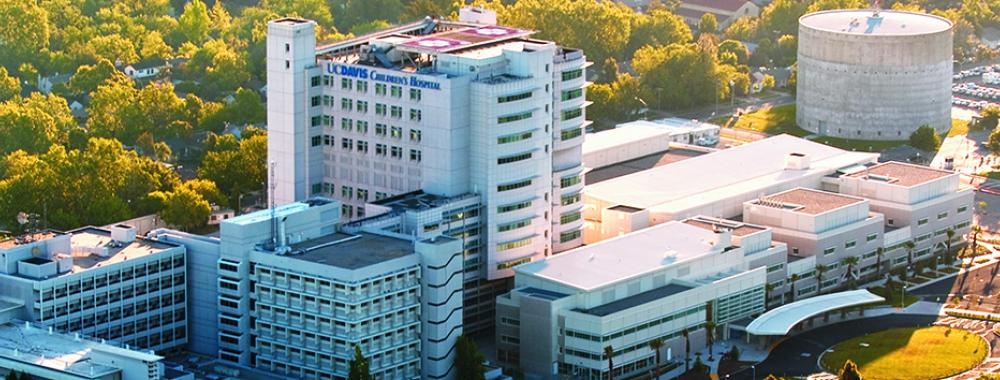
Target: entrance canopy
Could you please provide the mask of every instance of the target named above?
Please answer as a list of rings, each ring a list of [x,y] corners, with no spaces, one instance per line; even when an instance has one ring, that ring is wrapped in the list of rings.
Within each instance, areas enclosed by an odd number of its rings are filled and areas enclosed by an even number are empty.
[[[794,302],[771,310],[754,319],[747,327],[746,331],[750,334],[762,336],[779,336],[788,334],[795,325],[813,316],[838,309],[866,304],[881,302],[885,300],[883,297],[873,294],[866,290],[862,289],[821,295]]]

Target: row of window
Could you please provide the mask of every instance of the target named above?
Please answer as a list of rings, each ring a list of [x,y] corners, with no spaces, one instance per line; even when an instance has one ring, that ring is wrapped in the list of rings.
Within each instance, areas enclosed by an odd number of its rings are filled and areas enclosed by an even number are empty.
[[[369,82],[366,80],[340,77],[340,90],[354,90],[359,93],[368,93]],[[403,94],[403,87],[394,85],[388,85],[384,83],[375,83],[375,91],[376,95],[384,96],[388,94],[396,98],[402,98]],[[316,76],[312,77],[310,83],[312,87],[318,87],[321,85],[329,87],[334,87],[337,83],[336,78],[328,74],[323,76]],[[409,91],[409,100],[418,101],[422,100],[422,89],[412,88]]]
[[[355,140],[351,138],[341,138],[341,149],[349,151],[353,150],[359,153],[366,154],[369,152],[369,142],[362,140]],[[382,156],[388,155],[393,158],[402,159],[404,150],[401,146],[390,146],[386,144],[375,143],[375,155]],[[311,146],[315,147],[322,146],[335,146],[336,138],[331,135],[318,135],[311,138]],[[422,151],[415,149],[409,149],[409,161],[422,162]]]

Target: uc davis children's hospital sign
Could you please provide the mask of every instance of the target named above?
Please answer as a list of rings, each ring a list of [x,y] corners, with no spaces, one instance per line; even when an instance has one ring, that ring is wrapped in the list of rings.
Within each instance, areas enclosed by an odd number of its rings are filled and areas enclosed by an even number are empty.
[[[426,89],[440,90],[440,83],[422,79],[415,75],[399,75],[395,73],[386,73],[372,68],[338,64],[329,62],[326,67],[327,73],[337,75],[362,79],[370,79],[375,81]]]

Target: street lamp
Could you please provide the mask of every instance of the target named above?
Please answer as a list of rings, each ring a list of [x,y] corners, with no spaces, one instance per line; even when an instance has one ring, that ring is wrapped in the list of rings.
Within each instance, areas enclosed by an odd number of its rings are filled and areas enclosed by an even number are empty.
[[[904,306],[904,304],[905,292],[906,286],[904,285],[902,286],[901,287],[901,293],[900,304],[901,310]]]
[[[755,365],[751,365],[752,373],[752,380],[756,380],[756,372]]]

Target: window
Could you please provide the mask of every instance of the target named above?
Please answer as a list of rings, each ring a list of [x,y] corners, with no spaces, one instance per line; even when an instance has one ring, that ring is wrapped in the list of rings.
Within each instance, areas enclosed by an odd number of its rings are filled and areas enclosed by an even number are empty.
[[[391,117],[399,119],[400,118],[402,118],[402,107],[398,106],[391,106],[390,109],[390,113]]]
[[[342,148],[346,150],[350,150],[353,149],[353,140],[348,138],[342,138]]]
[[[348,78],[341,78],[341,89],[348,90],[352,88],[352,80]]]
[[[410,160],[419,162],[422,161],[422,152],[419,150],[410,149]]]
[[[322,98],[319,96],[315,96],[311,97],[311,106],[313,107],[320,106],[322,102]]]
[[[574,109],[562,110],[561,120],[565,121],[568,120],[574,119],[583,115],[583,108],[572,108]]]
[[[312,117],[311,118],[311,126],[316,127],[316,126],[320,126],[322,123],[322,117],[318,116],[314,116]]]
[[[564,101],[575,99],[581,97],[583,94],[583,88],[578,88],[576,89],[566,90],[562,91],[561,96],[561,100]]]
[[[561,197],[561,202],[559,203],[563,206],[564,206],[572,204],[577,203],[581,200],[581,194],[579,193],[574,193],[576,194],[572,194],[566,195]]]
[[[580,219],[582,215],[580,211],[573,211],[575,212],[565,213],[560,216],[560,224],[567,224],[575,221]]]
[[[500,251],[504,250],[508,250],[522,247],[527,246],[531,244],[532,238],[528,237],[523,239],[502,243],[497,244],[497,249]]]
[[[375,105],[375,111],[376,115],[381,116],[385,116],[386,114],[386,108],[387,108],[385,104],[377,103]]]
[[[772,265],[768,267],[767,268],[767,273],[771,273],[783,270],[785,264],[783,263],[777,263],[779,264]]]
[[[320,85],[322,80],[320,76],[315,76],[311,78],[311,87],[316,87]],[[286,47],[287,49],[287,45],[286,43]]]
[[[376,83],[375,86],[375,91],[377,95],[382,95],[382,96],[386,95],[386,85],[381,83]]]
[[[391,150],[391,157],[396,158],[402,158],[402,147],[392,146],[390,152]]]
[[[525,132],[521,133],[498,137],[497,142],[498,144],[502,144],[514,142],[529,139],[532,137],[533,133],[531,132]]]
[[[926,233],[928,234],[919,235],[915,240],[917,242],[921,242],[930,239],[931,235],[930,233]]]
[[[836,252],[836,248],[834,247],[831,247],[824,249],[823,253],[825,256],[834,254]]]
[[[342,186],[341,189],[341,196],[348,199],[352,197],[353,195],[353,188],[349,186]]]
[[[561,178],[560,184],[561,188],[566,188],[578,184],[582,181],[582,175],[578,174],[577,175],[566,177]]]
[[[388,198],[388,194],[381,192],[376,192],[375,195],[375,199],[377,200],[381,200],[387,198]]]
[[[576,69],[574,70],[570,70],[562,72],[562,81],[566,81],[578,78],[582,76],[583,74],[583,69]]]
[[[512,115],[498,117],[497,121],[499,124],[508,123],[521,120],[527,119],[532,117],[532,111],[524,112]]]
[[[403,128],[394,126],[392,127],[391,128],[391,137],[398,139],[402,138],[402,129]]]
[[[498,232],[504,232],[521,228],[531,225],[532,221],[530,218],[526,219],[508,223],[500,224],[497,227]]]
[[[341,121],[341,126],[342,130],[347,131],[351,131],[353,128],[353,120],[349,118],[342,118]]]
[[[375,150],[376,155],[380,155],[382,156],[386,155],[386,150],[387,146],[384,144],[376,144],[376,152]]]
[[[367,113],[368,111],[368,102],[366,101],[358,100],[356,110],[359,112],[363,113]]]
[[[582,135],[582,128],[576,127],[577,128],[572,128],[560,131],[560,136],[561,140],[565,141]]]
[[[418,109],[410,109],[410,113],[409,117],[411,121],[418,121],[418,122],[422,120],[422,111]]]
[[[402,97],[402,88],[399,86],[390,86],[390,93],[392,97],[394,97],[398,98]]]
[[[375,127],[375,134],[378,136],[385,136],[387,132],[387,127],[385,124],[377,123]]]
[[[420,101],[422,98],[422,93],[420,89],[410,89],[409,92],[409,99],[413,101]]]
[[[344,110],[350,111],[353,107],[353,100],[348,98],[342,98],[341,101],[341,109]]]
[[[507,269],[521,264],[526,263],[531,261],[531,257],[522,258],[505,262],[499,263],[497,265],[497,270]],[[530,238],[527,243],[531,244],[530,243]],[[505,249],[510,249],[509,247]]]
[[[498,192],[502,192],[512,190],[529,186],[532,184],[532,179],[527,179],[529,180],[525,180],[513,183],[498,186],[497,189]]]
[[[939,220],[947,218],[948,214],[948,212],[942,212],[937,215],[937,217]]]
[[[368,122],[366,121],[359,120],[356,122],[355,129],[356,131],[361,134],[366,134],[368,130]]]
[[[856,242],[857,241],[853,240],[845,243],[845,249],[850,249],[855,247],[856,246]]]
[[[958,208],[956,212],[958,213],[962,213],[968,210],[968,206],[962,206]]]
[[[878,234],[877,233],[873,233],[866,236],[866,242],[870,242],[875,240],[878,238]]]
[[[357,149],[355,149],[359,152],[366,153],[368,152],[368,143],[365,141],[358,140],[360,141],[357,141]]]
[[[530,98],[533,92],[529,91],[512,95],[502,96],[498,97],[498,103],[505,103]]]
[[[928,223],[928,218],[922,218],[918,220],[918,226],[920,226],[924,225]]]
[[[368,190],[364,189],[358,189],[356,195],[357,200],[362,200],[367,201],[368,195]]]
[[[581,235],[581,231],[579,230],[573,230],[575,231],[570,231],[564,232],[560,234],[560,243],[565,243],[576,239],[580,237]]]
[[[497,210],[498,213],[504,213],[518,210],[530,207],[532,202],[530,201],[521,202],[510,204],[499,206]]]
[[[526,160],[532,158],[532,152],[527,152],[511,156],[503,157],[497,159],[497,164],[499,165]]]
[[[410,129],[410,140],[416,142],[420,142],[422,139],[422,134],[420,130]]]
[[[314,147],[322,145],[322,136],[312,136],[311,139],[311,146]]]
[[[368,82],[366,81],[358,80],[356,84],[356,88],[357,92],[364,93],[366,93],[368,89]]]

